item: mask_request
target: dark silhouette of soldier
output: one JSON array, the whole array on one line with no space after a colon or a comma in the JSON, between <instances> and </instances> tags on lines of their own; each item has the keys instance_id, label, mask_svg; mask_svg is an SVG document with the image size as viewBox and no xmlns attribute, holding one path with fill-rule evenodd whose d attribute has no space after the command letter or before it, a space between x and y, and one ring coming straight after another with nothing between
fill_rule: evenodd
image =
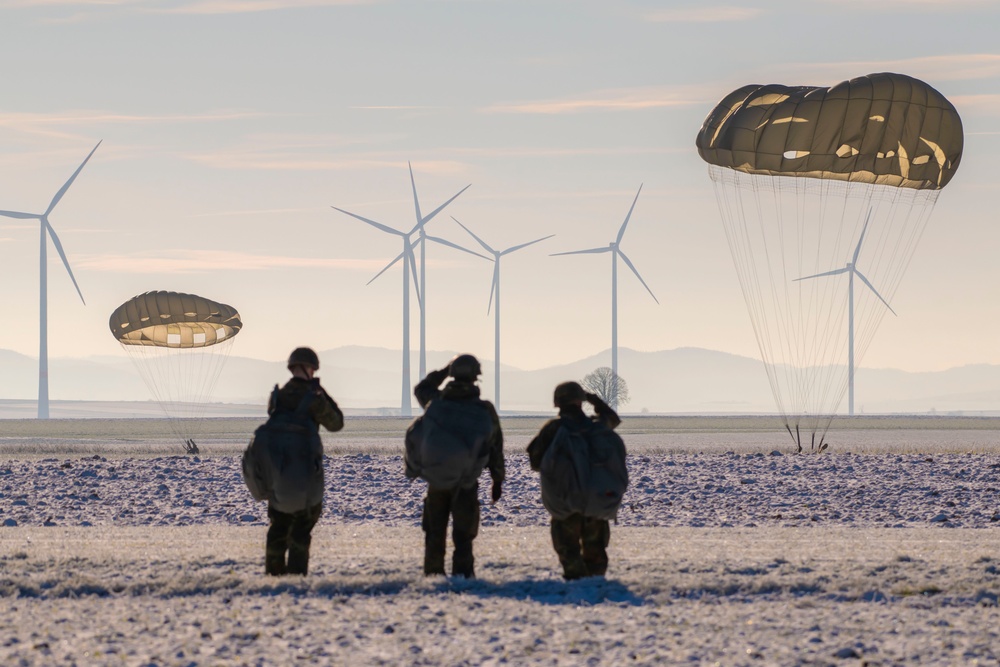
<instances>
[{"instance_id":1,"label":"dark silhouette of soldier","mask_svg":"<svg viewBox=\"0 0 1000 667\"><path fill-rule=\"evenodd\" d=\"M474 578L473 541L478 533L480 515L477 479L466 485L453 488L436 488L429 483L423 509L422 526L425 533L424 575L444 574L448 522L451 517L454 548L451 574ZM453 359L447 367L429 373L415 388L414 392L419 404L426 410L433 401L453 401L463 403L470 408L487 411L493 425L487 440L489 452L486 466L492 478L491 499L495 504L501 497L505 471L503 452L503 437L498 415L492 403L480 398L480 389L475 383L481 372L479 361L473 355L463 354ZM407 460L407 476L413 478L420 475ZM440 389L442 382L449 376L453 379Z\"/></svg>"}]
</instances>

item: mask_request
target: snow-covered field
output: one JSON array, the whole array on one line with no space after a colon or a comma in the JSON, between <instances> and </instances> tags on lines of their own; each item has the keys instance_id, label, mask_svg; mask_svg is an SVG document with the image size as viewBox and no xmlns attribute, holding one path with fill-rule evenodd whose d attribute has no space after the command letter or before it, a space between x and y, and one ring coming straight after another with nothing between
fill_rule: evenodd
<instances>
[{"instance_id":1,"label":"snow-covered field","mask_svg":"<svg viewBox=\"0 0 1000 667\"><path fill-rule=\"evenodd\" d=\"M937 422L840 430L831 453L797 456L769 423L756 429L643 424L626 433L633 484L618 526L613 527L608 579L563 583L538 498L537 476L529 470L522 449L538 420L508 429L508 484L498 506L484 505L475 581L421 577L420 484L405 481L395 433L380 421L328 449L326 510L315 535L310 576L276 579L263 577L264 506L251 501L240 480L237 438L204 439L209 456L164 456L160 439L147 449L142 434L113 435L90 423L88 434L25 434L4 421L0 444L0 665L450 664L624 664L823 665L1000 664L1000 450L994 421L949 428Z\"/></svg>"}]
</instances>

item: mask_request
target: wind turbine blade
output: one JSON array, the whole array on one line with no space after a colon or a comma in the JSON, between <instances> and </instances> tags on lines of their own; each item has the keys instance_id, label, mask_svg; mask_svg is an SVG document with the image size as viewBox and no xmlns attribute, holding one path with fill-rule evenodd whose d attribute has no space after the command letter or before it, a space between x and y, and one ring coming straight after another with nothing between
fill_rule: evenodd
<instances>
[{"instance_id":1,"label":"wind turbine blade","mask_svg":"<svg viewBox=\"0 0 1000 667\"><path fill-rule=\"evenodd\" d=\"M484 259L492 261L494 258L487 257L442 238L426 235L426 239L464 252Z\"/></svg>"},{"instance_id":2,"label":"wind turbine blade","mask_svg":"<svg viewBox=\"0 0 1000 667\"><path fill-rule=\"evenodd\" d=\"M565 252L559 253L551 253L550 256L572 255L575 254L591 254L602 253L611 251L611 247L602 247L582 250Z\"/></svg>"},{"instance_id":3,"label":"wind turbine blade","mask_svg":"<svg viewBox=\"0 0 1000 667\"><path fill-rule=\"evenodd\" d=\"M514 246L507 249L501 252L500 255L505 255L547 239L552 238L554 234L525 243Z\"/></svg>"},{"instance_id":4,"label":"wind turbine blade","mask_svg":"<svg viewBox=\"0 0 1000 667\"><path fill-rule=\"evenodd\" d=\"M406 254L406 263L409 265L412 275L414 289L416 293L418 304L422 311L424 305L421 296L421 285L418 277L415 256L413 252L414 244L407 245L407 249L403 252ZM404 266L405 271L407 267Z\"/></svg>"},{"instance_id":5,"label":"wind turbine blade","mask_svg":"<svg viewBox=\"0 0 1000 667\"><path fill-rule=\"evenodd\" d=\"M408 167L411 180L411 184L413 193L415 209L416 219L419 223L421 220L421 213L416 189L414 177L411 163L408 160Z\"/></svg>"},{"instance_id":6,"label":"wind turbine blade","mask_svg":"<svg viewBox=\"0 0 1000 667\"><path fill-rule=\"evenodd\" d=\"M867 228L870 218L872 211L870 207L867 214L861 235L860 234L859 240L854 252L852 260L852 264L856 264L859 256L860 251Z\"/></svg>"},{"instance_id":7,"label":"wind turbine blade","mask_svg":"<svg viewBox=\"0 0 1000 667\"><path fill-rule=\"evenodd\" d=\"M44 215L47 215L51 212L61 199L87 163L102 142L100 140L98 143L72 175L69 179L60 189L53 198L51 202L46 210Z\"/></svg>"},{"instance_id":8,"label":"wind turbine blade","mask_svg":"<svg viewBox=\"0 0 1000 667\"><path fill-rule=\"evenodd\" d=\"M404 252L398 255L388 264L371 279L365 285L369 285L399 261L404 258L405 254L405 250Z\"/></svg>"},{"instance_id":9,"label":"wind turbine blade","mask_svg":"<svg viewBox=\"0 0 1000 667\"><path fill-rule=\"evenodd\" d=\"M826 272L798 278L793 280L793 282L815 278L836 275L848 272L848 270L846 267Z\"/></svg>"},{"instance_id":10,"label":"wind turbine blade","mask_svg":"<svg viewBox=\"0 0 1000 667\"><path fill-rule=\"evenodd\" d=\"M43 217L42 223L47 231L66 269L81 300L85 304L85 300L75 278L65 253L58 237L51 225Z\"/></svg>"},{"instance_id":11,"label":"wind turbine blade","mask_svg":"<svg viewBox=\"0 0 1000 667\"><path fill-rule=\"evenodd\" d=\"M888 303L880 294L874 287L868 279L859 271L855 269L854 273L861 279L864 283L882 302L895 316L896 314L895 312Z\"/></svg>"},{"instance_id":12,"label":"wind turbine blade","mask_svg":"<svg viewBox=\"0 0 1000 667\"><path fill-rule=\"evenodd\" d=\"M499 280L499 263L495 262L492 280L491 281L491 290L488 305L488 309L487 314L490 313L495 293L497 289Z\"/></svg>"},{"instance_id":13,"label":"wind turbine blade","mask_svg":"<svg viewBox=\"0 0 1000 667\"><path fill-rule=\"evenodd\" d=\"M331 206L331 208L368 224L373 226L382 231L399 236L403 236L405 235L401 232L385 225L334 206Z\"/></svg>"},{"instance_id":14,"label":"wind turbine blade","mask_svg":"<svg viewBox=\"0 0 1000 667\"><path fill-rule=\"evenodd\" d=\"M18 212L8 211L0 211L0 216L21 219L40 219L41 215Z\"/></svg>"},{"instance_id":15,"label":"wind turbine blade","mask_svg":"<svg viewBox=\"0 0 1000 667\"><path fill-rule=\"evenodd\" d=\"M642 184L641 184L634 199L627 215L618 233L616 240L616 244L620 244L633 211L642 188Z\"/></svg>"},{"instance_id":16,"label":"wind turbine blade","mask_svg":"<svg viewBox=\"0 0 1000 667\"><path fill-rule=\"evenodd\" d=\"M451 216L453 220L475 239L484 249L491 253L495 254L497 252L493 249L480 238L476 235L453 216Z\"/></svg>"},{"instance_id":17,"label":"wind turbine blade","mask_svg":"<svg viewBox=\"0 0 1000 667\"><path fill-rule=\"evenodd\" d=\"M432 219L449 204L471 186L471 184L469 184L425 217L420 220L413 231L421 227Z\"/></svg>"},{"instance_id":18,"label":"wind turbine blade","mask_svg":"<svg viewBox=\"0 0 1000 667\"><path fill-rule=\"evenodd\" d=\"M631 270L650 294L656 303L659 304L658 300L643 279L629 258L619 249L617 252L620 257Z\"/></svg>"}]
</instances>

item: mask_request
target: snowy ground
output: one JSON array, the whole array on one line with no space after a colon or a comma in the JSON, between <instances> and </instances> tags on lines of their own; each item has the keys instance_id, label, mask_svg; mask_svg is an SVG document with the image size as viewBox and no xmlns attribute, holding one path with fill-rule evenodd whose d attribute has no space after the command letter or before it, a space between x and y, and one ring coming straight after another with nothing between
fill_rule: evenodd
<instances>
[{"instance_id":1,"label":"snowy ground","mask_svg":"<svg viewBox=\"0 0 1000 667\"><path fill-rule=\"evenodd\" d=\"M1000 454L845 454L793 455L777 454L635 454L629 459L631 486L619 518L622 526L663 527L929 527L1000 528ZM92 456L0 461L0 526L172 526L265 524L264 504L253 502L243 485L237 456L192 457L116 458ZM335 525L417 526L425 486L405 479L401 456L355 454L327 457L324 522ZM507 453L508 479L501 504L483 507L484 526L545 526L549 518L540 504L537 475L530 470L522 450ZM482 484L484 501L489 484Z\"/></svg>"},{"instance_id":2,"label":"snowy ground","mask_svg":"<svg viewBox=\"0 0 1000 667\"><path fill-rule=\"evenodd\" d=\"M276 580L260 575L263 528L211 526L144 528L20 528L0 539L0 663L7 665L95 664L222 665L234 664L601 665L641 664L824 665L996 664L1000 657L1000 612L997 608L1000 533L984 530L825 528L623 528L614 529L609 579L564 583L558 576L544 527L500 527L484 530L477 544L479 580L471 581L419 577L420 531L412 527L324 525L316 531L312 574Z\"/></svg>"},{"instance_id":3,"label":"snowy ground","mask_svg":"<svg viewBox=\"0 0 1000 667\"><path fill-rule=\"evenodd\" d=\"M484 504L475 581L420 577L421 539L418 520L423 486L406 482L398 454L329 452L325 513L315 535L311 575L275 580L262 576L264 513L242 486L234 444L220 445L212 456L135 456L145 443L72 446L55 456L60 440L30 440L8 428L0 448L0 665L412 664L601 664L847 665L1000 664L1000 455L993 422L956 430L887 428L842 432L832 453L792 456L787 445L763 447L771 428L717 432L684 426L665 434L652 428L630 433L632 489L613 536L608 580L561 581L536 483L522 452L533 423L511 431L505 496L495 508ZM399 444L377 432L387 425L379 421L358 436L364 450L391 452ZM725 442L759 443L727 451ZM681 438L707 445L676 447Z\"/></svg>"}]
</instances>

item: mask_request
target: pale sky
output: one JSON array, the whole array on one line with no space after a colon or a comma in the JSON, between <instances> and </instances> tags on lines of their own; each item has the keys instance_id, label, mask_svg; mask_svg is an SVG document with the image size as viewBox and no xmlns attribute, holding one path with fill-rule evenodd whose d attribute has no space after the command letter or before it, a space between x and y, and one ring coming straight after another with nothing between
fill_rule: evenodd
<instances>
[{"instance_id":1,"label":"pale sky","mask_svg":"<svg viewBox=\"0 0 1000 667\"><path fill-rule=\"evenodd\" d=\"M400 249L399 240L330 209L333 204L407 232L415 221L406 161L411 161L425 214L471 182L472 186L428 225L427 232L473 248L475 243L449 218L452 214L497 249L555 233L556 237L503 260L503 361L527 370L575 360L610 347L610 255L548 257L552 253L604 245L613 239L640 184L644 185L622 245L660 301L659 306L623 266L619 276L619 344L639 350L705 347L759 358L707 171L693 144L704 117L724 95L747 82L825 86L873 72L896 71L923 79L953 101L963 119L966 136L963 164L943 193L904 279L862 365L926 371L973 363L1000 363L999 228L993 199L1000 168L989 156L1000 150L1000 2L961 0L768 2L519 0L0 0L0 62L4 62L0 126L0 209L39 213L97 142L104 142L51 216L87 302L82 305L54 249L49 250L50 358L123 354L106 326L111 310L137 293L157 289L194 292L238 307L246 323L233 354L279 360L298 344L324 349L353 344L400 348L401 280L399 267L365 285ZM492 264L430 245L428 269L428 349L469 351L492 359L494 322L487 312ZM38 222L0 219L1 348L38 356ZM417 321L414 303L411 341L417 347Z\"/></svg>"}]
</instances>

